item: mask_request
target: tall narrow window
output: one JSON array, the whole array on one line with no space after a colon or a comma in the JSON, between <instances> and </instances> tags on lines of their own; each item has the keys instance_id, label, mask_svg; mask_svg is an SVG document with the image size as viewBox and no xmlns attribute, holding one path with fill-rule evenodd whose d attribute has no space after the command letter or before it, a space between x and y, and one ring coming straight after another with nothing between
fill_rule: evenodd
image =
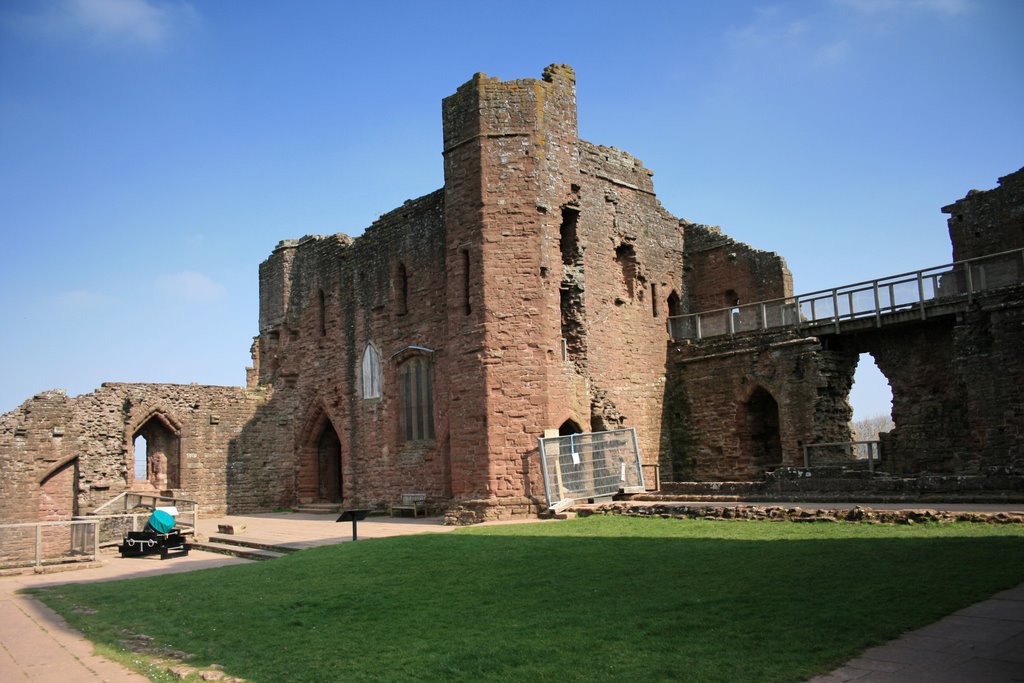
<instances>
[{"instance_id":1,"label":"tall narrow window","mask_svg":"<svg viewBox=\"0 0 1024 683\"><path fill-rule=\"evenodd\" d=\"M432 367L427 358L418 356L405 361L400 367L399 375L400 379L402 435L405 441L431 440L435 437L433 420Z\"/></svg>"},{"instance_id":2,"label":"tall narrow window","mask_svg":"<svg viewBox=\"0 0 1024 683\"><path fill-rule=\"evenodd\" d=\"M681 303L680 298L677 292L674 289L667 298L668 316L673 317L681 315Z\"/></svg>"},{"instance_id":3,"label":"tall narrow window","mask_svg":"<svg viewBox=\"0 0 1024 683\"><path fill-rule=\"evenodd\" d=\"M623 283L629 298L633 300L635 293L635 287L637 276L637 262L635 248L630 244L623 243L618 246L615 251L615 260L621 267Z\"/></svg>"},{"instance_id":4,"label":"tall narrow window","mask_svg":"<svg viewBox=\"0 0 1024 683\"><path fill-rule=\"evenodd\" d=\"M406 267L403 263L399 263L396 280L396 294L399 314L406 314L408 311L408 275Z\"/></svg>"},{"instance_id":5,"label":"tall narrow window","mask_svg":"<svg viewBox=\"0 0 1024 683\"><path fill-rule=\"evenodd\" d=\"M658 298L657 283L651 283L651 293L652 313L653 317L658 317L659 311L658 302Z\"/></svg>"},{"instance_id":6,"label":"tall narrow window","mask_svg":"<svg viewBox=\"0 0 1024 683\"><path fill-rule=\"evenodd\" d=\"M470 298L470 255L468 249L462 249L463 263L463 286L464 306L465 314L468 315L472 313L472 308Z\"/></svg>"},{"instance_id":7,"label":"tall narrow window","mask_svg":"<svg viewBox=\"0 0 1024 683\"><path fill-rule=\"evenodd\" d=\"M580 255L578 240L577 227L579 215L579 210L574 207L564 207L562 210L562 222L560 228L560 249L563 265L572 265L579 259Z\"/></svg>"},{"instance_id":8,"label":"tall narrow window","mask_svg":"<svg viewBox=\"0 0 1024 683\"><path fill-rule=\"evenodd\" d=\"M362 399L376 399L381 397L381 373L380 358L378 353L372 345L368 344L364 351L361 364L362 394Z\"/></svg>"},{"instance_id":9,"label":"tall narrow window","mask_svg":"<svg viewBox=\"0 0 1024 683\"><path fill-rule=\"evenodd\" d=\"M320 336L326 336L326 304L324 291L321 288L318 292L318 317Z\"/></svg>"}]
</instances>

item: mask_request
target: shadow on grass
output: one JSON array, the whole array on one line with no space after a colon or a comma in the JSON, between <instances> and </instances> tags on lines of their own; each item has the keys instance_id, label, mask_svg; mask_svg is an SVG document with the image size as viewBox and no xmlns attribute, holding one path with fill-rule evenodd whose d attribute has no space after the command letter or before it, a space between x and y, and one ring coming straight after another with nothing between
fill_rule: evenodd
<instances>
[{"instance_id":1,"label":"shadow on grass","mask_svg":"<svg viewBox=\"0 0 1024 683\"><path fill-rule=\"evenodd\" d=\"M62 586L39 592L41 598L94 640L117 647L141 634L160 646L190 653L197 664L220 663L228 673L253 681L406 680L597 680L799 681L833 667L866 647L917 627L1024 580L1024 540L1020 532L869 529L850 525L720 524L661 525L649 520L490 528L461 533L396 538L313 549L271 562L114 583Z\"/></svg>"}]
</instances>

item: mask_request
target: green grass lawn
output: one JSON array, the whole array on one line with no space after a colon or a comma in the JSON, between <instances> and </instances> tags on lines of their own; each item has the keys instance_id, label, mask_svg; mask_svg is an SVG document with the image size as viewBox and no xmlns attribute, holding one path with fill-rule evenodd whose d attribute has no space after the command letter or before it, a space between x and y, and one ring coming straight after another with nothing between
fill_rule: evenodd
<instances>
[{"instance_id":1,"label":"green grass lawn","mask_svg":"<svg viewBox=\"0 0 1024 683\"><path fill-rule=\"evenodd\" d=\"M892 526L591 517L567 522L465 529L452 533L373 540L308 550L275 561L119 582L59 586L37 592L39 597L95 642L117 650L130 641L189 654L192 665L221 664L227 673L253 681L475 680L544 681L800 681L842 663L861 650L1024 581L1024 529L1017 526L955 525Z\"/></svg>"}]
</instances>

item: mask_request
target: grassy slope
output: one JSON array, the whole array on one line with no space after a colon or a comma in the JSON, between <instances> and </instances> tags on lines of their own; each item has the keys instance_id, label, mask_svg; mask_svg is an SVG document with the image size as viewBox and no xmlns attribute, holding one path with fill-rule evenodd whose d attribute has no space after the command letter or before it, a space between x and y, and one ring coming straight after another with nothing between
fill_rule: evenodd
<instances>
[{"instance_id":1,"label":"grassy slope","mask_svg":"<svg viewBox=\"0 0 1024 683\"><path fill-rule=\"evenodd\" d=\"M221 663L229 673L255 681L416 680L595 680L796 681L835 666L866 646L881 642L1024 580L1024 529L974 525L886 526L592 518L562 523L480 528L445 534L376 540L315 549L270 562L113 583L63 586L41 592L41 598L96 642L115 646L136 633L152 637L156 644L192 654L195 664Z\"/></svg>"}]
</instances>

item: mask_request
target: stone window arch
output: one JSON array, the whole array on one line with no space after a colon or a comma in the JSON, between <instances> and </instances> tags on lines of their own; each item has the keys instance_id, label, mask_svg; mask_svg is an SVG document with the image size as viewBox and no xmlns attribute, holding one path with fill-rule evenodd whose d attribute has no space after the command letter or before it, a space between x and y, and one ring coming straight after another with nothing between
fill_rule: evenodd
<instances>
[{"instance_id":1,"label":"stone window arch","mask_svg":"<svg viewBox=\"0 0 1024 683\"><path fill-rule=\"evenodd\" d=\"M362 356L361 367L361 384L362 390L361 395L364 400L371 399L379 399L381 396L381 369L380 356L377 350L372 343L368 343L365 348Z\"/></svg>"},{"instance_id":2,"label":"stone window arch","mask_svg":"<svg viewBox=\"0 0 1024 683\"><path fill-rule=\"evenodd\" d=\"M433 389L432 364L430 355L415 353L404 358L398 365L400 414L399 418L401 439L406 442L434 440L435 436L433 412Z\"/></svg>"}]
</instances>

